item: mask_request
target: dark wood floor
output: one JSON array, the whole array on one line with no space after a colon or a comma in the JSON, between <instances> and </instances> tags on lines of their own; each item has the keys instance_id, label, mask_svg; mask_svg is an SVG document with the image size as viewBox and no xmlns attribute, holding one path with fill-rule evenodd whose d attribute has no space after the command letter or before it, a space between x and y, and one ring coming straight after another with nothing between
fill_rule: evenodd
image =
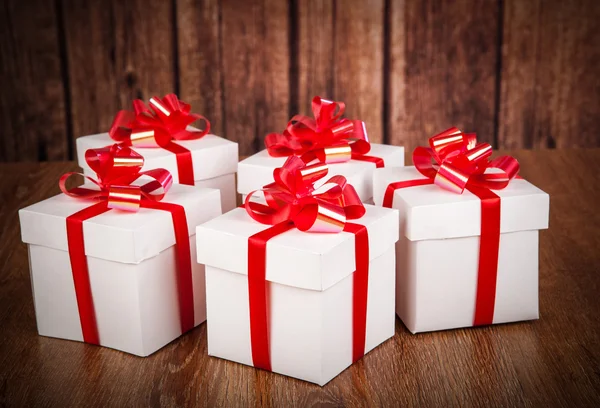
<instances>
[{"instance_id":1,"label":"dark wood floor","mask_svg":"<svg viewBox=\"0 0 600 408\"><path fill-rule=\"evenodd\" d=\"M201 326L148 358L140 358L111 350L79 343L39 337L36 331L25 245L21 244L17 213L19 208L58 193L57 182L60 175L76 168L75 163L0 164L0 406L182 406L187 405L224 406L471 406L600 406L600 213L600 150L536 151L513 151L521 163L523 176L549 193L551 197L550 229L540 233L540 301L541 317L539 321L471 329L411 335L398 320L395 336L322 388L318 386L207 356L206 325Z\"/></svg>"}]
</instances>

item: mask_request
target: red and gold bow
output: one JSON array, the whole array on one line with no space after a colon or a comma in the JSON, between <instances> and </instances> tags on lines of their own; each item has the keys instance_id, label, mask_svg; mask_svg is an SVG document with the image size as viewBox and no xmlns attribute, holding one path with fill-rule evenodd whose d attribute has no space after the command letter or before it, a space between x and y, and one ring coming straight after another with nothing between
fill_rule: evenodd
<instances>
[{"instance_id":1,"label":"red and gold bow","mask_svg":"<svg viewBox=\"0 0 600 408\"><path fill-rule=\"evenodd\" d=\"M291 156L286 161L282 168L274 169L274 183L264 186L262 190L252 191L246 198L245 207L249 215L255 220L264 224L273 225L286 221L291 221L300 231L319 232L339 232L343 230L347 220L360 218L364 215L365 209L353 186L347 183L345 177L341 176L332 177L316 190L314 183L326 176L328 172L327 166L321 163L308 165L299 157ZM266 201L266 205L251 201L253 194L258 191L262 192Z\"/></svg>"},{"instance_id":2,"label":"red and gold bow","mask_svg":"<svg viewBox=\"0 0 600 408\"><path fill-rule=\"evenodd\" d=\"M122 110L118 112L114 119L109 132L110 137L117 142L139 147L164 147L170 144L172 140L183 140L198 139L206 135L210 130L210 122L202 116L191 112L191 105L179 100L175 94L168 94L164 98L152 97L149 101L149 107L145 105L143 101L138 99L133 102L133 111ZM187 130L187 126L201 119L205 123L204 130Z\"/></svg>"},{"instance_id":3,"label":"red and gold bow","mask_svg":"<svg viewBox=\"0 0 600 408\"><path fill-rule=\"evenodd\" d=\"M520 166L515 158L508 156L503 156L490 161L492 153L492 146L487 143L477 143L476 134L467 134L453 127L430 138L429 143L430 147L417 147L413 153L413 163L419 172L433 181L433 183L445 189L461 194L467 186L480 187L490 189L504 189L512 179L516 177Z\"/></svg>"},{"instance_id":4,"label":"red and gold bow","mask_svg":"<svg viewBox=\"0 0 600 408\"><path fill-rule=\"evenodd\" d=\"M86 161L90 167L97 175L97 180L79 173L71 172L64 174L60 179L59 186L62 192L71 197L83 199L92 199L107 200L107 207L130 211L138 211L142 200L161 201L173 182L171 174L166 169L157 169L141 172L144 161L143 157L125 145L116 144L108 147L87 150L85 154ZM80 175L98 186L99 190L80 187L69 189L66 186L67 179L73 175ZM150 178L151 182L141 185L131 184L142 177Z\"/></svg>"},{"instance_id":5,"label":"red and gold bow","mask_svg":"<svg viewBox=\"0 0 600 408\"><path fill-rule=\"evenodd\" d=\"M294 155L299 156L304 156L306 163L316 158L323 163L335 163L349 161L353 155L364 155L371 149L364 122L357 120L341 119L346 105L342 102L329 101L317 96L312 99L312 108L314 119L301 115L294 116L289 122L283 134L273 133L266 135L265 142L268 153L274 157L282 157Z\"/></svg>"}]
</instances>

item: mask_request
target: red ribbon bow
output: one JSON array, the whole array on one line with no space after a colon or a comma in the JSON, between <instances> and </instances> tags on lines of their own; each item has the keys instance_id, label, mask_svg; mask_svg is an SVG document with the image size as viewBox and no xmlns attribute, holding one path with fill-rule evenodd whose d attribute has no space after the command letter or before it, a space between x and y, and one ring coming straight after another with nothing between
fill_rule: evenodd
<instances>
[{"instance_id":1,"label":"red ribbon bow","mask_svg":"<svg viewBox=\"0 0 600 408\"><path fill-rule=\"evenodd\" d=\"M143 101L138 99L133 102L133 111L122 110L118 112L114 119L109 132L110 137L117 142L139 147L166 147L174 140L185 140L198 139L206 135L210 130L210 122L202 116L191 112L191 105L179 100L175 94L168 94L164 98L152 97L149 101L149 107L145 105ZM187 130L187 126L199 120L205 121L205 130Z\"/></svg>"},{"instance_id":2,"label":"red ribbon bow","mask_svg":"<svg viewBox=\"0 0 600 408\"><path fill-rule=\"evenodd\" d=\"M133 101L133 111L120 110L114 119L109 132L110 137L117 142L131 146L147 148L162 148L176 155L178 174L180 184L195 185L194 171L191 151L173 141L180 141L198 139L206 135L210 130L210 122L201 115L190 113L191 109L190 105L182 101L174 94L168 94L164 98L152 97L149 101L149 108L140 99ZM187 130L188 125L198 120L202 120L205 124L204 130Z\"/></svg>"},{"instance_id":3,"label":"red ribbon bow","mask_svg":"<svg viewBox=\"0 0 600 408\"><path fill-rule=\"evenodd\" d=\"M194 327L194 299L193 295L191 261L187 220L184 207L176 204L160 202L172 184L172 176L166 169L157 169L141 172L144 161L142 156L123 144L116 144L109 147L88 150L85 155L86 161L92 170L96 172L98 180L79 174L95 184L99 189L80 187L69 189L66 186L67 179L77 173L71 172L62 176L59 183L61 191L71 197L82 199L94 199L98 202L71 215L66 220L68 249L84 342L95 344L101 344L99 336L85 250L83 225L84 221L114 209L118 209L136 212L141 207L169 212L172 218L176 243L178 300L180 313L180 321L182 333L186 332ZM142 185L131 184L143 176L152 180Z\"/></svg>"},{"instance_id":4,"label":"red ribbon bow","mask_svg":"<svg viewBox=\"0 0 600 408\"><path fill-rule=\"evenodd\" d=\"M323 163L333 163L344 162L367 153L371 149L364 122L358 120L340 119L345 110L345 104L341 102L330 101L317 96L312 99L312 108L314 119L301 115L294 116L289 122L283 134L273 133L266 135L265 142L268 153L274 157L282 157L294 155L302 156L309 162L316 158Z\"/></svg>"},{"instance_id":5,"label":"red ribbon bow","mask_svg":"<svg viewBox=\"0 0 600 408\"><path fill-rule=\"evenodd\" d=\"M73 172L66 173L60 178L59 185L62 192L71 197L77 198L98 199L107 200L107 207L130 211L138 211L142 200L160 201L173 183L171 173L164 169L157 169L141 172L144 161L143 157L125 145L116 144L110 147L87 150L85 154L86 162L97 175L97 180L79 173ZM66 186L67 179L73 175L80 175L98 186L99 190L80 187L69 189ZM132 185L134 181L144 176L154 180L143 185ZM154 192L159 189L163 190L159 193Z\"/></svg>"},{"instance_id":6,"label":"red ribbon bow","mask_svg":"<svg viewBox=\"0 0 600 408\"><path fill-rule=\"evenodd\" d=\"M519 165L516 159L507 155L488 161L492 153L492 146L487 143L477 143L476 134L467 134L454 127L430 138L429 143L430 147L417 147L413 153L413 162L417 170L430 179L437 185L445 189L461 194L467 186L480 187L490 189L504 189L513 178L517 176ZM496 169L496 171L485 172L489 169Z\"/></svg>"},{"instance_id":7,"label":"red ribbon bow","mask_svg":"<svg viewBox=\"0 0 600 408\"><path fill-rule=\"evenodd\" d=\"M326 181L320 188L316 189L314 185L317 181L325 177L328 172L327 166L321 163L308 165L301 159L295 156L290 156L282 167L274 170L274 176L275 182L263 187L263 189L251 192L246 198L245 207L249 215L255 220L264 224L274 225L289 220L301 231L318 232L339 232L344 229L347 219L357 219L364 215L365 209L353 186L348 184L344 176L335 176ZM257 191L261 191L266 201L267 206L251 201L252 197Z\"/></svg>"}]
</instances>

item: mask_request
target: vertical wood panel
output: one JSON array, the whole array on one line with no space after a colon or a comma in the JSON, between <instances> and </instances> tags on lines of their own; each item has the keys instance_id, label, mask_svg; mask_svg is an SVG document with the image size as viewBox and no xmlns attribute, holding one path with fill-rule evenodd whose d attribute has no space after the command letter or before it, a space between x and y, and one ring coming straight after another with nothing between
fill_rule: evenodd
<instances>
[{"instance_id":1,"label":"vertical wood panel","mask_svg":"<svg viewBox=\"0 0 600 408\"><path fill-rule=\"evenodd\" d=\"M330 99L335 99L334 90L334 73L333 52L335 39L333 30L334 22L334 2L318 0L299 0L297 13L298 25L298 98L296 104L299 108L299 112L306 115L311 115L311 101L314 96L320 96Z\"/></svg>"},{"instance_id":2,"label":"vertical wood panel","mask_svg":"<svg viewBox=\"0 0 600 408\"><path fill-rule=\"evenodd\" d=\"M452 126L458 126L466 131L477 132L480 141L494 142L494 132L498 31L498 2L489 0L476 1L460 0L455 2L390 0L390 69L388 91L390 96L389 117L390 143L404 145L410 150L426 142L428 136Z\"/></svg>"},{"instance_id":3,"label":"vertical wood panel","mask_svg":"<svg viewBox=\"0 0 600 408\"><path fill-rule=\"evenodd\" d=\"M64 6L72 109L73 131L75 137L108 130L114 115L119 109L131 107L131 101L136 98L148 99L151 95L161 95L175 91L175 79L173 54L173 19L171 2L160 0L103 1L95 0L84 2L73 0L64 0Z\"/></svg>"},{"instance_id":4,"label":"vertical wood panel","mask_svg":"<svg viewBox=\"0 0 600 408\"><path fill-rule=\"evenodd\" d=\"M535 148L585 146L600 146L599 128L600 124L600 78L598 65L600 61L600 4L597 0L565 1L531 1L505 0L501 84L501 97L499 123L499 145L504 148Z\"/></svg>"},{"instance_id":5,"label":"vertical wood panel","mask_svg":"<svg viewBox=\"0 0 600 408\"><path fill-rule=\"evenodd\" d=\"M381 143L383 139L383 54L384 0L372 0L367 2L358 2L350 4L343 1L336 2L335 15L335 47L333 52L335 69L334 74L334 88L335 98L346 103L348 118L359 119L363 120L366 124L369 137L372 142Z\"/></svg>"},{"instance_id":6,"label":"vertical wood panel","mask_svg":"<svg viewBox=\"0 0 600 408\"><path fill-rule=\"evenodd\" d=\"M35 160L59 160L68 158L68 139L64 109L65 103L62 77L57 18L53 2L41 0L25 2L21 0L5 0L0 7L0 81L1 85L0 98L0 161Z\"/></svg>"},{"instance_id":7,"label":"vertical wood panel","mask_svg":"<svg viewBox=\"0 0 600 408\"><path fill-rule=\"evenodd\" d=\"M346 117L365 121L371 142L383 142L383 54L384 0L366 2L320 1L299 1L298 17L299 21L299 99L298 103L302 113L310 114L310 103L313 96L317 95L346 102Z\"/></svg>"},{"instance_id":8,"label":"vertical wood panel","mask_svg":"<svg viewBox=\"0 0 600 408\"><path fill-rule=\"evenodd\" d=\"M177 30L179 65L179 93L181 98L192 105L194 111L210 119L212 132L219 135L224 135L222 95L221 54L220 21L220 2L216 0L177 0Z\"/></svg>"},{"instance_id":9,"label":"vertical wood panel","mask_svg":"<svg viewBox=\"0 0 600 408\"><path fill-rule=\"evenodd\" d=\"M269 132L282 130L285 126L289 113L289 71L290 67L289 40L289 6L287 0L223 0L221 5L222 9L222 51L223 67L225 136L240 143L240 154L251 154L264 147L263 142L264 136Z\"/></svg>"},{"instance_id":10,"label":"vertical wood panel","mask_svg":"<svg viewBox=\"0 0 600 408\"><path fill-rule=\"evenodd\" d=\"M453 2L390 0L362 2L307 0L159 0L23 1L7 0L0 7L0 78L3 82L0 103L0 160L56 160L69 158L70 138L107 130L117 109L130 106L131 99L176 91L198 112L210 118L214 132L240 142L240 152L248 155L262 148L266 133L283 129L291 113L310 113L310 101L315 94L347 102L347 117L365 119L372 140L403 144L409 149L424 143L429 136L452 125L478 133L480 140L495 142L502 148L537 148L581 146L600 146L600 78L597 67L600 56L600 1L584 0L578 2L498 0L458 0Z\"/></svg>"}]
</instances>

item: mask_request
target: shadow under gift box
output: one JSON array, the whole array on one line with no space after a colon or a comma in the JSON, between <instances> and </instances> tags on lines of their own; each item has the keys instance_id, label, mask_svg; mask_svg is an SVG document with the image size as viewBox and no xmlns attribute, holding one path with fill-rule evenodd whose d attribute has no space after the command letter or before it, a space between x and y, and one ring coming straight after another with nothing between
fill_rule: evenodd
<instances>
[{"instance_id":1,"label":"shadow under gift box","mask_svg":"<svg viewBox=\"0 0 600 408\"><path fill-rule=\"evenodd\" d=\"M259 189L273 181L273 170L282 167L288 157L271 157L266 149L241 161L238 166L238 191L244 200L246 195L255 190ZM372 179L376 165L372 162L352 159L346 162L328 164L329 171L328 176L342 175L346 178L348 183L354 187L363 203L372 203L373 192ZM404 166L404 147L376 144L371 144L371 149L366 155L382 158L386 166ZM321 182L317 182L314 186L318 187L326 181L324 178Z\"/></svg>"},{"instance_id":2,"label":"shadow under gift box","mask_svg":"<svg viewBox=\"0 0 600 408\"><path fill-rule=\"evenodd\" d=\"M352 364L353 276L355 269L355 236L350 233L310 233L293 229L268 240L266 250L266 274L269 316L269 340L272 371L322 385L326 383ZM197 230L198 262L206 264L208 347L209 355L253 366L250 333L248 278L248 238L270 227L252 220L244 209L239 208L199 226ZM395 334L394 297L394 244L398 238L398 211L366 205L366 215L352 222L367 226L369 241L369 266L365 354Z\"/></svg>"},{"instance_id":3,"label":"shadow under gift box","mask_svg":"<svg viewBox=\"0 0 600 408\"><path fill-rule=\"evenodd\" d=\"M169 212L141 207L138 212L111 210L83 222L84 241L97 326L101 345L141 356L150 355L181 335L180 313L178 300L176 255L173 221ZM74 199L61 194L20 210L22 241L28 245L31 277L38 331L40 335L79 341L83 341L83 336L68 249L66 218L98 201ZM194 308L194 327L206 320L204 266L196 263L196 247L195 226L221 214L219 190L174 184L161 201L184 206L190 239Z\"/></svg>"},{"instance_id":4,"label":"shadow under gift box","mask_svg":"<svg viewBox=\"0 0 600 408\"><path fill-rule=\"evenodd\" d=\"M235 176L239 159L238 152L238 144L213 134L209 134L198 139L175 141L171 142L182 146L191 152L195 182L195 186L199 187L220 189L221 193L222 211L224 213L236 207L236 197ZM169 171L173 177L174 183L179 183L177 162L175 154L159 147L143 148L132 146L133 150L144 157L144 165L141 171L145 171L157 168L163 168ZM90 169L85 160L85 152L89 149L94 149L111 145L116 142L107 133L93 135L76 138L78 163L86 176L95 176L94 172ZM197 130L191 126L187 130Z\"/></svg>"},{"instance_id":5,"label":"shadow under gift box","mask_svg":"<svg viewBox=\"0 0 600 408\"><path fill-rule=\"evenodd\" d=\"M393 207L400 211L400 238L396 246L397 262L396 299L396 311L408 329L413 333L473 326L476 301L481 221L481 199L467 190L460 194L445 190L433 184L397 189L393 194ZM492 191L500 197L500 240L493 320L493 324L535 319L539 318L538 303L538 230L548 228L549 206L549 195L523 179L513 179L506 188ZM426 178L413 167L409 167L378 169L374 174L374 202L381 206L387 186L393 182Z\"/></svg>"}]
</instances>

